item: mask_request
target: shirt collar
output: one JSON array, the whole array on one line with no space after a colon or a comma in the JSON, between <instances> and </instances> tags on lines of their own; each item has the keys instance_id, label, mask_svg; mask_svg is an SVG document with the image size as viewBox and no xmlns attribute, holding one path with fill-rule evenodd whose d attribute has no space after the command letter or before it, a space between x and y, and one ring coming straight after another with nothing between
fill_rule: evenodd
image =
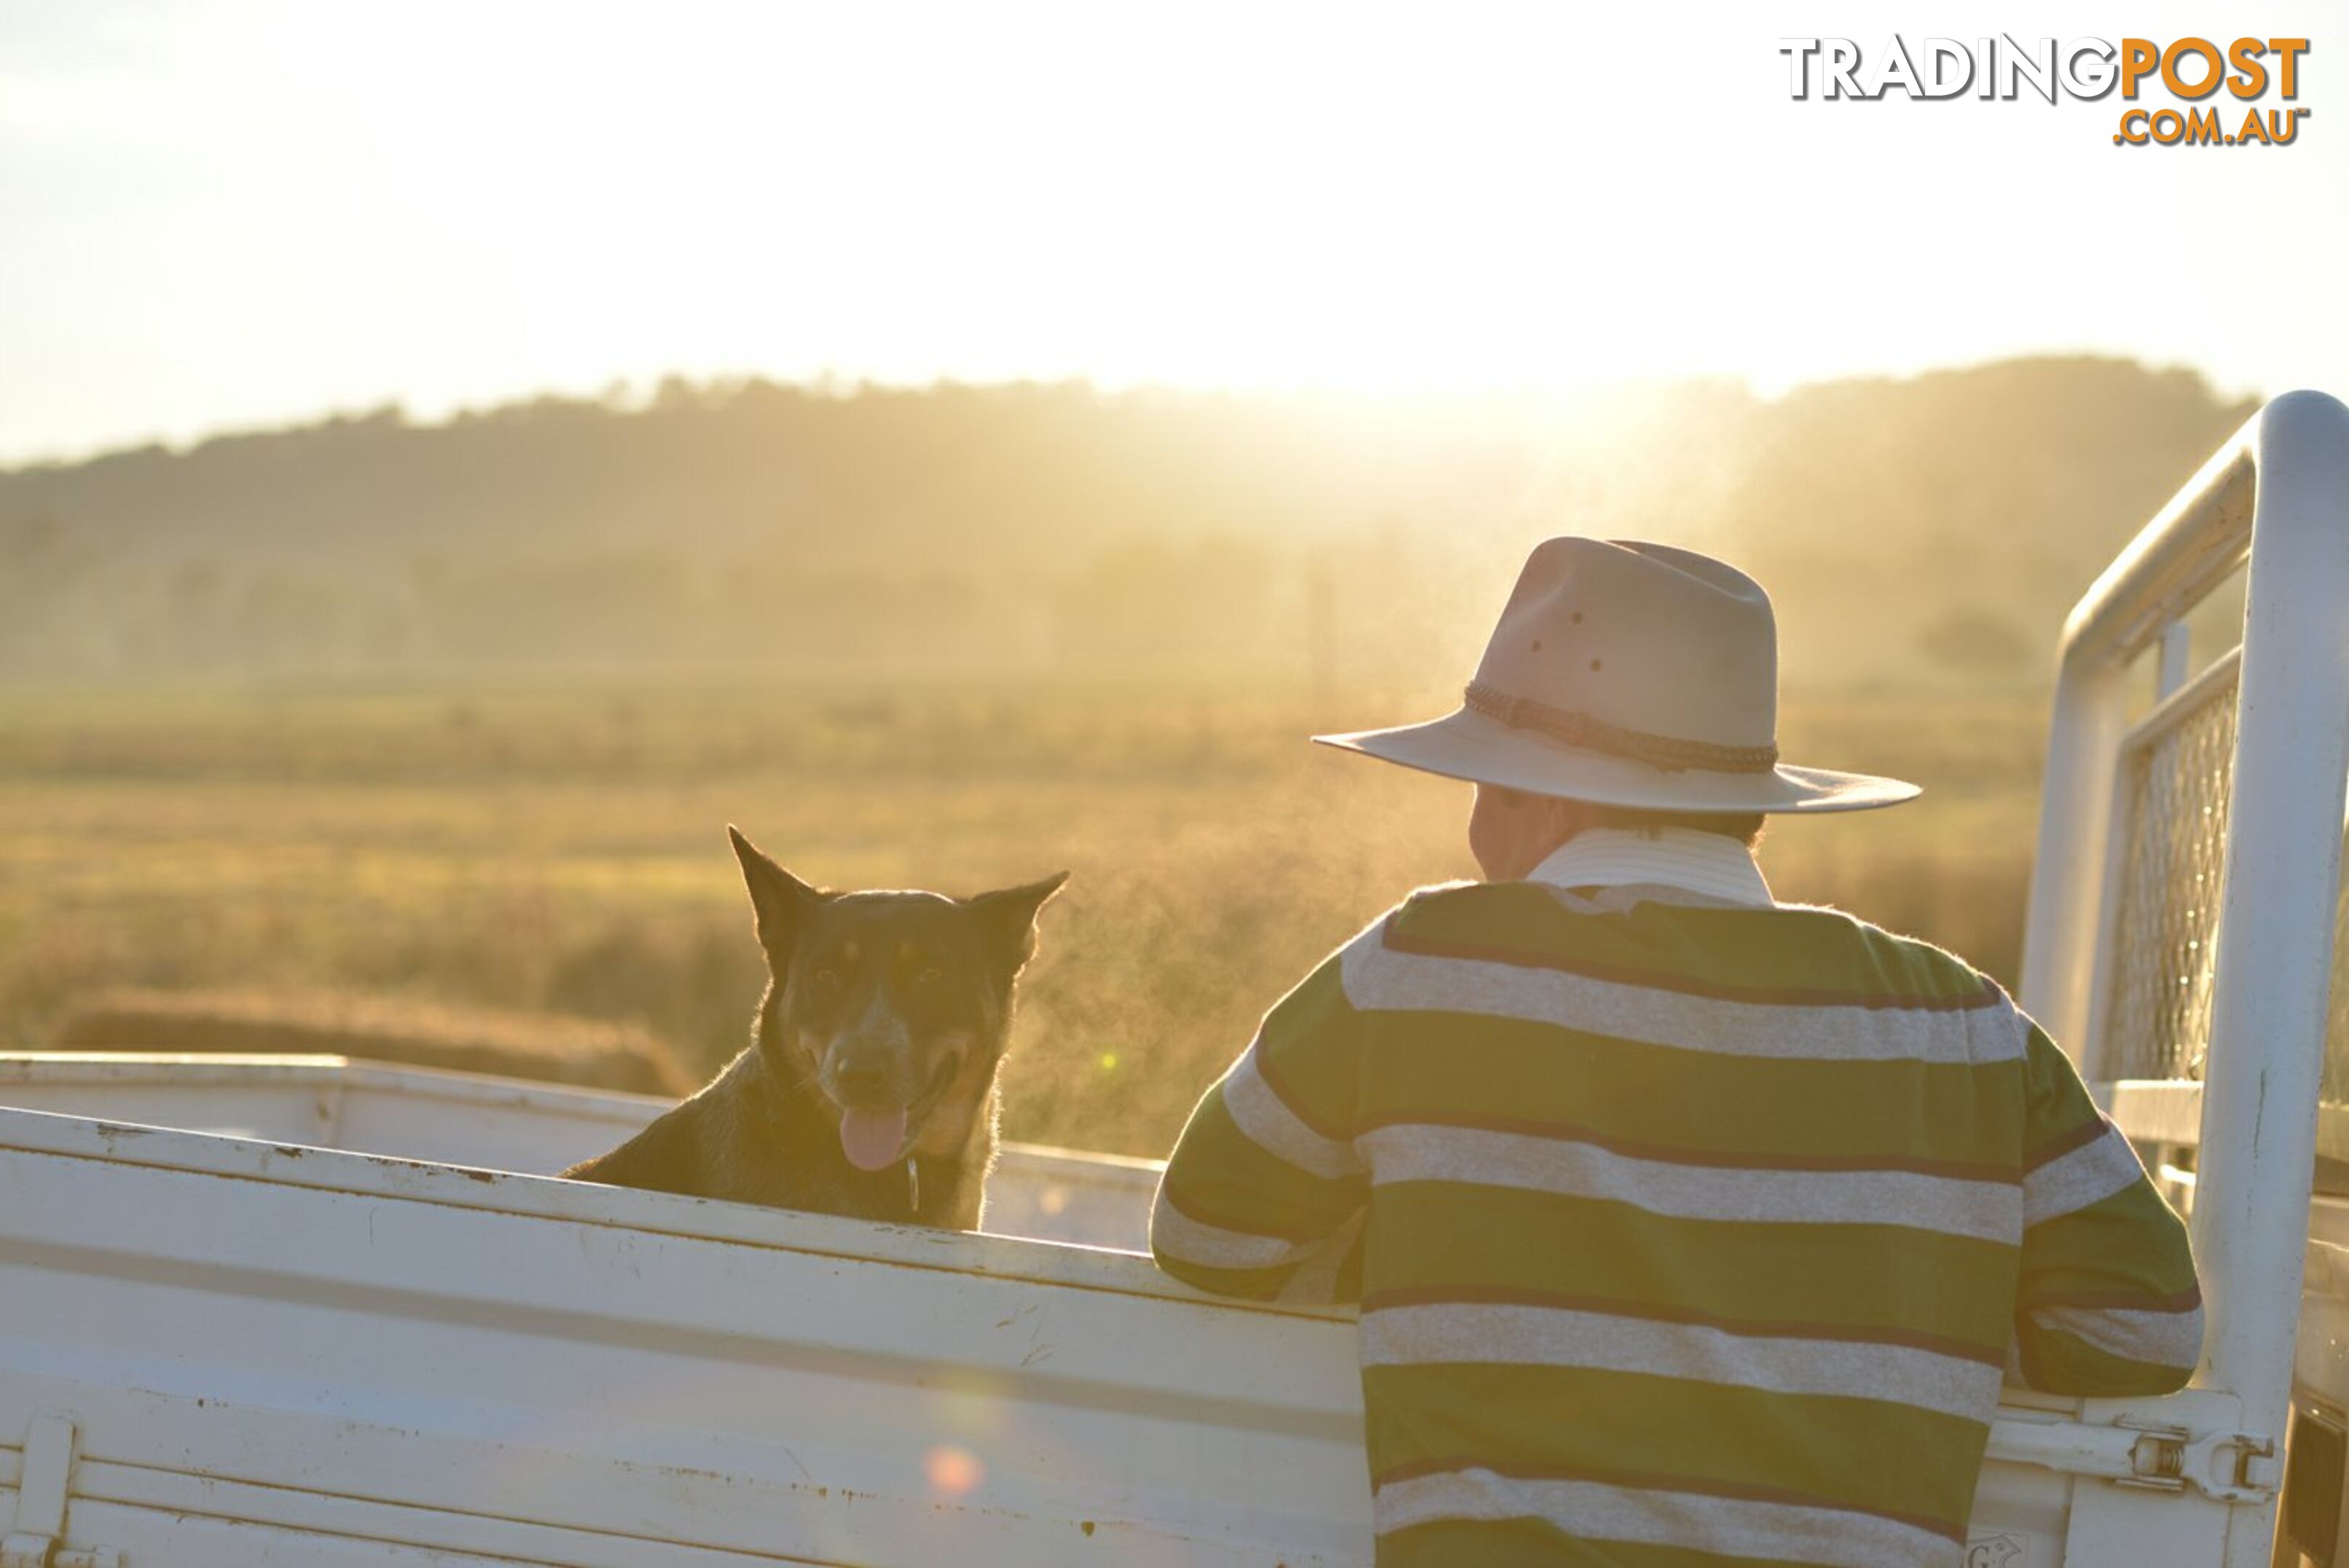
<instances>
[{"instance_id":1,"label":"shirt collar","mask_svg":"<svg viewBox=\"0 0 2349 1568\"><path fill-rule=\"evenodd\" d=\"M1736 838L1686 827L1666 826L1651 828L1592 827L1580 831L1529 871L1526 879L1561 888L1609 888L1643 885L1667 887L1740 905L1767 907L1776 902L1751 851Z\"/></svg>"}]
</instances>

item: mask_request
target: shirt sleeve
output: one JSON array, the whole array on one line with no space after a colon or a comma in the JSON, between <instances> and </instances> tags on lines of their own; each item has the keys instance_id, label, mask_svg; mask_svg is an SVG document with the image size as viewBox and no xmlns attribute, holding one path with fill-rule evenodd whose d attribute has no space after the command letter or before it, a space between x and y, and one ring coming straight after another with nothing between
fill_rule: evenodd
<instances>
[{"instance_id":1,"label":"shirt sleeve","mask_svg":"<svg viewBox=\"0 0 2349 1568\"><path fill-rule=\"evenodd\" d=\"M1360 1226L1349 1223L1368 1201L1368 1177L1353 1146L1359 1044L1356 1014L1344 995L1341 954L1332 955L1267 1014L1251 1045L1196 1106L1177 1142L1157 1191L1151 1221L1152 1251L1160 1269L1204 1291L1254 1299L1350 1299L1360 1291Z\"/></svg>"},{"instance_id":2,"label":"shirt sleeve","mask_svg":"<svg viewBox=\"0 0 2349 1568\"><path fill-rule=\"evenodd\" d=\"M2067 1058L2039 1028L2028 1025L2025 1054L2026 1111L2023 1181L2024 1229L2016 1313L2014 1371L2031 1386L2054 1393L2111 1397L2165 1394L2184 1386L2199 1361L2203 1330L2202 1303L2185 1226L2157 1191L2130 1144L2094 1103Z\"/></svg>"}]
</instances>

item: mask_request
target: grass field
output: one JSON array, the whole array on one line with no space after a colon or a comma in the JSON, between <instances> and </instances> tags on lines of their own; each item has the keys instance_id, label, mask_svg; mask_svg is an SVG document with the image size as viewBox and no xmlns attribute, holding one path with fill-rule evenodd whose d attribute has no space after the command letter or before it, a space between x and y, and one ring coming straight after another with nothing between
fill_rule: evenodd
<instances>
[{"instance_id":1,"label":"grass field","mask_svg":"<svg viewBox=\"0 0 2349 1568\"><path fill-rule=\"evenodd\" d=\"M1336 711L1170 690L657 689L350 691L58 691L0 694L0 1040L39 1045L80 997L114 986L335 987L435 1002L549 1011L643 1023L707 1068L742 1043L761 971L723 826L734 821L806 879L836 886L915 885L966 893L1069 867L1071 888L1046 914L1006 1088L1009 1136L1133 1153L1163 1153L1197 1093L1246 1043L1257 1015L1322 954L1415 885L1472 873L1461 836L1468 789L1306 745L1305 732L1433 711L1437 698L1351 701ZM1828 902L1955 947L2011 982L2017 956L2044 713L2034 697L1806 699L1788 699L1782 742L1790 758L1900 774L1928 785L1926 800L1894 812L1774 825L1763 857L1781 897Z\"/></svg>"}]
</instances>

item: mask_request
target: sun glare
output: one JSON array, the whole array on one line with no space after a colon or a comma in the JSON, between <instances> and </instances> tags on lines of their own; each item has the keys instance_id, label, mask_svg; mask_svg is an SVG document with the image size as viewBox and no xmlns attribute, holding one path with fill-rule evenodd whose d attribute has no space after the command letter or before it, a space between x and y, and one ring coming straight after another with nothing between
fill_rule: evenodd
<instances>
[{"instance_id":1,"label":"sun glare","mask_svg":"<svg viewBox=\"0 0 2349 1568\"><path fill-rule=\"evenodd\" d=\"M1646 16L1494 4L1407 15L1343 8L680 5L651 10L429 1L396 11L222 0L202 12L132 13L16 51L0 78L0 127L42 177L21 184L0 296L38 317L12 328L0 456L277 421L397 399L425 418L536 392L720 373L897 382L1084 379L1103 386L1413 392L1579 388L1688 374L1735 376L1761 388L2036 352L2095 349L2201 365L2225 385L2313 380L2349 354L2349 300L2329 286L2319 244L2214 249L2195 237L2220 204L2290 213L2339 250L2349 211L2313 211L2292 192L2340 187L2344 153L2323 140L2245 159L2122 154L2100 133L2106 106L1791 102L1775 21L1719 0L1660 35ZM1802 27L1874 35L1882 22L1830 7ZM168 235L170 275L145 267Z\"/></svg>"}]
</instances>

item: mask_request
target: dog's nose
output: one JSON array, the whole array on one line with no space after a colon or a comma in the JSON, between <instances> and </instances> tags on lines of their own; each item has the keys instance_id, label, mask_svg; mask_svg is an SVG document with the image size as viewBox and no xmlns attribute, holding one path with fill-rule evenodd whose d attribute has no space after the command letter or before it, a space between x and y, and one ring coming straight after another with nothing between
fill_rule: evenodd
<instances>
[{"instance_id":1,"label":"dog's nose","mask_svg":"<svg viewBox=\"0 0 2349 1568\"><path fill-rule=\"evenodd\" d=\"M890 1075L885 1067L843 1064L833 1073L836 1096L843 1103L850 1105L870 1105L885 1099L890 1085Z\"/></svg>"}]
</instances>

